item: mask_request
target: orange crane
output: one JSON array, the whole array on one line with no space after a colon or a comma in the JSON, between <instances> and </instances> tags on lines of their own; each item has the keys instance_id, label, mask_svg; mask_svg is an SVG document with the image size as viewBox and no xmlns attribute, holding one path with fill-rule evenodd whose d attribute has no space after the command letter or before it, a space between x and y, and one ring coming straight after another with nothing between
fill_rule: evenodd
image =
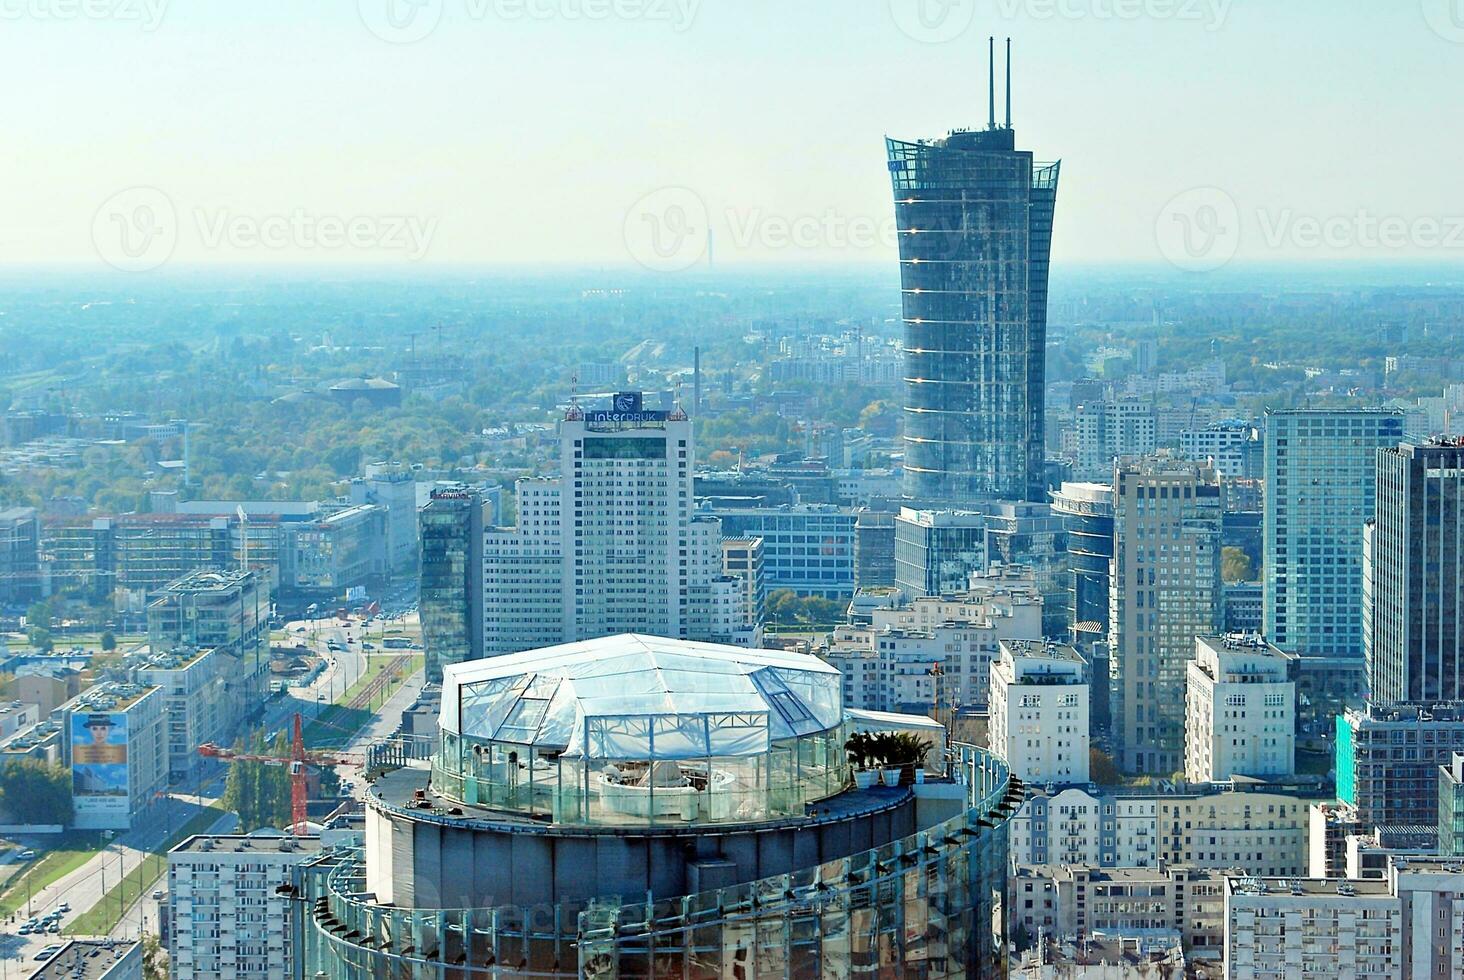
<instances>
[{"instance_id":1,"label":"orange crane","mask_svg":"<svg viewBox=\"0 0 1464 980\"><path fill-rule=\"evenodd\" d=\"M210 743L204 743L197 748L200 755L226 762L255 762L271 766L282 766L288 763L291 787L291 826L296 835L306 834L307 808L306 766L321 768L340 765L365 766L365 758L359 754L337 752L332 750L306 751L303 738L301 714L295 713L293 721L293 739L289 758L270 755L239 752Z\"/></svg>"}]
</instances>

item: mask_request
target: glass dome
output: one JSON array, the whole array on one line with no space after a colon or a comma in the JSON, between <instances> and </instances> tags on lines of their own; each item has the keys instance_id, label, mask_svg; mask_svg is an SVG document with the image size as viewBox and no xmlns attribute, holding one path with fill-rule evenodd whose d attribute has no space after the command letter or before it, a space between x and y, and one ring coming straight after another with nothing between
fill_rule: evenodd
<instances>
[{"instance_id":1,"label":"glass dome","mask_svg":"<svg viewBox=\"0 0 1464 980\"><path fill-rule=\"evenodd\" d=\"M816 657L635 635L622 635L447 667L444 677L440 743L434 767L438 791L467 804L547 816L557 823L625 824L753 821L803 814L807 803L841 792L849 778L842 734L844 720L839 672Z\"/></svg>"}]
</instances>

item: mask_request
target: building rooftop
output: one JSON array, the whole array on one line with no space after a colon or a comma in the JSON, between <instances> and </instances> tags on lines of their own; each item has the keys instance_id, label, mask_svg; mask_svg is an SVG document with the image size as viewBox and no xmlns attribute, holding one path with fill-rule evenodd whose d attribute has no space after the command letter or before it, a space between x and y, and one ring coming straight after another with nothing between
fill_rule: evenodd
<instances>
[{"instance_id":1,"label":"building rooftop","mask_svg":"<svg viewBox=\"0 0 1464 980\"><path fill-rule=\"evenodd\" d=\"M68 705L75 712L125 711L150 693L161 689L156 686L114 682L110 681L95 685L74 698Z\"/></svg>"},{"instance_id":2,"label":"building rooftop","mask_svg":"<svg viewBox=\"0 0 1464 980\"><path fill-rule=\"evenodd\" d=\"M31 980L96 980L105 976L138 946L138 942L127 940L95 939L77 939L66 943L58 953L29 975Z\"/></svg>"},{"instance_id":3,"label":"building rooftop","mask_svg":"<svg viewBox=\"0 0 1464 980\"><path fill-rule=\"evenodd\" d=\"M194 835L174 846L169 853L311 853L321 850L321 842L319 836L299 836L257 832L249 835Z\"/></svg>"},{"instance_id":4,"label":"building rooftop","mask_svg":"<svg viewBox=\"0 0 1464 980\"><path fill-rule=\"evenodd\" d=\"M1349 898L1384 898L1391 897L1387 880L1375 879L1352 880L1344 879L1226 877L1227 894L1251 896L1327 896Z\"/></svg>"},{"instance_id":5,"label":"building rooftop","mask_svg":"<svg viewBox=\"0 0 1464 980\"><path fill-rule=\"evenodd\" d=\"M161 598L171 594L225 593L238 587L254 576L254 572L235 570L203 570L186 575L170 583L153 595Z\"/></svg>"}]
</instances>

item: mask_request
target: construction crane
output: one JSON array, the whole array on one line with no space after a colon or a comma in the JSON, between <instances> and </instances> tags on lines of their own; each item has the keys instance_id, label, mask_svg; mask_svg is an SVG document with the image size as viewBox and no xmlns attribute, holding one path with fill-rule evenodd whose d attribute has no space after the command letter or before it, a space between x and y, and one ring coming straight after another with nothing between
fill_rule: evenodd
<instances>
[{"instance_id":1,"label":"construction crane","mask_svg":"<svg viewBox=\"0 0 1464 980\"><path fill-rule=\"evenodd\" d=\"M227 762L254 762L275 767L288 765L291 788L291 826L297 837L306 834L307 810L306 766L323 768L341 765L352 765L364 769L365 760L363 755L329 750L309 751L305 748L301 714L295 713L293 721L293 738L289 757L241 752L219 746L211 742L200 745L197 750L201 756Z\"/></svg>"}]
</instances>

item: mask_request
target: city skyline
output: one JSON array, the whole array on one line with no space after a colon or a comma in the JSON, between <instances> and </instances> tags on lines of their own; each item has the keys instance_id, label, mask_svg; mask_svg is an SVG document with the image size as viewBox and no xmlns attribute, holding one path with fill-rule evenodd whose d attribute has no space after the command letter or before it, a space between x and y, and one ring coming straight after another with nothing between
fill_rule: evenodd
<instances>
[{"instance_id":1,"label":"city skyline","mask_svg":"<svg viewBox=\"0 0 1464 980\"><path fill-rule=\"evenodd\" d=\"M1198 271L1229 261L1449 259L1464 243L1450 194L1413 179L1414 161L1458 158L1458 132L1431 124L1420 91L1446 91L1464 39L1441 0L1340 11L1314 1L1265 10L1229 2L1132 5L1126 15L1102 2L927 3L909 0L847 6L646 2L629 17L575 15L570 6L432 2L395 22L432 28L417 41L382 27L386 0L306 12L272 1L247 10L117 2L69 19L34 4L8 20L19 47L0 73L15 89L63 70L41 113L36 105L13 106L18 143L10 219L0 237L0 261L157 269L173 263L361 262L408 269L455 263L554 262L652 269L705 268L709 227L717 265L884 262L896 254L879 139L983 124L986 37L1015 38L1015 120L1040 158L1065 157L1068 210L1055 231L1054 262L1163 262ZM142 258L121 254L118 219L133 220L140 206L164 224ZM941 96L914 102L891 80L918 66L920 83ZM682 243L662 254L649 239L659 220ZM534 194L504 194L531 173ZM102 84L122 72L127 86Z\"/></svg>"}]
</instances>

